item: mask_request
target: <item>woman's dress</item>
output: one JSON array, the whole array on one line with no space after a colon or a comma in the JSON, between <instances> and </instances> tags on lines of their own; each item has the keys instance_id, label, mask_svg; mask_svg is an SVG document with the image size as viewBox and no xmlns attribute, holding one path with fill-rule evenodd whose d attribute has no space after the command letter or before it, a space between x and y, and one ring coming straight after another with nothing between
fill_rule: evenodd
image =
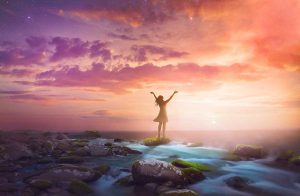
<instances>
[{"instance_id":1,"label":"woman's dress","mask_svg":"<svg viewBox=\"0 0 300 196\"><path fill-rule=\"evenodd\" d=\"M168 119L166 109L167 102L165 100L163 103L159 104L160 110L158 116L152 121L157 122L168 122Z\"/></svg>"}]
</instances>

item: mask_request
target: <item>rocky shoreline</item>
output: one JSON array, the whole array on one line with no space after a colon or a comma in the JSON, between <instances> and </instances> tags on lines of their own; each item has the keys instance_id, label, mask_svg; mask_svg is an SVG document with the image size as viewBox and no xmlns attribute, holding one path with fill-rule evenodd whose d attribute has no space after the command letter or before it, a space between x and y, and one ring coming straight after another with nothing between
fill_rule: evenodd
<instances>
[{"instance_id":1,"label":"rocky shoreline","mask_svg":"<svg viewBox=\"0 0 300 196\"><path fill-rule=\"evenodd\" d=\"M175 195L192 196L199 194L188 187L193 184L201 182L207 178L206 174L217 169L205 164L182 160L179 156L174 155L171 162L154 159L140 159L144 152L126 146L125 143L139 143L136 141L125 141L118 138L112 139L102 138L100 134L96 131L86 131L75 136L67 133L35 132L0 132L0 195L20 195L24 196L37 195L96 195L90 184L100 179L103 175L116 170L112 170L111 165L98 163L96 160L104 160L112 158L118 159L120 157L130 157L134 160L131 166L120 170L129 174L119 179L114 182L116 187L138 187L156 195L171 196ZM248 161L265 158L267 154L262 147L246 145L237 145L235 149L224 154L223 160L231 162L242 161ZM270 163L278 167L286 167L295 172L299 172L299 155L291 151L283 151ZM248 189L251 184L251 180L238 176L233 176L223 181L227 186L237 190L245 189L246 191L251 193L254 189ZM154 138L145 140L142 144L150 146L161 145ZM196 148L201 146L201 143L187 145L187 148ZM167 144L171 140L165 140L162 144Z\"/></svg>"}]
</instances>

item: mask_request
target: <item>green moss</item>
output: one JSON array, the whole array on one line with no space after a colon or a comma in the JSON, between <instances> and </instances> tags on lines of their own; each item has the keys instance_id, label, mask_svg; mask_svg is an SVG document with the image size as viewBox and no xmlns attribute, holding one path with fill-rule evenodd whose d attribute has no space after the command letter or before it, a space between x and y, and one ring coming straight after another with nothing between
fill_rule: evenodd
<instances>
[{"instance_id":1,"label":"green moss","mask_svg":"<svg viewBox=\"0 0 300 196\"><path fill-rule=\"evenodd\" d=\"M35 180L32 180L30 183L31 186L38 189L42 190L50 188L52 186L52 182L47 180L39 179Z\"/></svg>"},{"instance_id":2,"label":"green moss","mask_svg":"<svg viewBox=\"0 0 300 196\"><path fill-rule=\"evenodd\" d=\"M300 155L294 155L293 157L289 159L289 163L291 163L295 165L300 165Z\"/></svg>"},{"instance_id":3,"label":"green moss","mask_svg":"<svg viewBox=\"0 0 300 196\"><path fill-rule=\"evenodd\" d=\"M81 195L88 194L93 192L91 188L90 189L89 185L82 181L78 180L74 180L70 183L68 191L76 195Z\"/></svg>"},{"instance_id":4,"label":"green moss","mask_svg":"<svg viewBox=\"0 0 300 196\"><path fill-rule=\"evenodd\" d=\"M57 162L62 163L78 163L83 162L83 159L81 157L77 156L64 156L59 158L58 158Z\"/></svg>"},{"instance_id":5,"label":"green moss","mask_svg":"<svg viewBox=\"0 0 300 196\"><path fill-rule=\"evenodd\" d=\"M167 138L162 138L158 139L158 137L150 137L152 138L147 138L143 140L144 145L149 146L155 146L169 143L171 140Z\"/></svg>"},{"instance_id":6,"label":"green moss","mask_svg":"<svg viewBox=\"0 0 300 196\"><path fill-rule=\"evenodd\" d=\"M279 157L278 155L277 160L282 161L287 161L293 157L294 155L295 157L295 155L294 151L290 150L286 150L288 151L285 151L279 154Z\"/></svg>"},{"instance_id":7,"label":"green moss","mask_svg":"<svg viewBox=\"0 0 300 196\"><path fill-rule=\"evenodd\" d=\"M200 163L196 163L182 160L178 159L175 160L171 162L174 166L181 168L193 168L200 171L211 171L212 169L208 166Z\"/></svg>"},{"instance_id":8,"label":"green moss","mask_svg":"<svg viewBox=\"0 0 300 196\"><path fill-rule=\"evenodd\" d=\"M110 169L110 166L106 165L102 165L98 166L92 169L95 171L103 175L103 174L107 173Z\"/></svg>"},{"instance_id":9,"label":"green moss","mask_svg":"<svg viewBox=\"0 0 300 196\"><path fill-rule=\"evenodd\" d=\"M225 160L230 161L239 161L242 159L240 157L236 155L231 152L226 153L225 156L221 159Z\"/></svg>"},{"instance_id":10,"label":"green moss","mask_svg":"<svg viewBox=\"0 0 300 196\"><path fill-rule=\"evenodd\" d=\"M194 183L199 181L205 179L205 177L200 170L196 169L192 167L188 167L190 168L185 168L181 169L182 172L185 179L189 183Z\"/></svg>"}]
</instances>

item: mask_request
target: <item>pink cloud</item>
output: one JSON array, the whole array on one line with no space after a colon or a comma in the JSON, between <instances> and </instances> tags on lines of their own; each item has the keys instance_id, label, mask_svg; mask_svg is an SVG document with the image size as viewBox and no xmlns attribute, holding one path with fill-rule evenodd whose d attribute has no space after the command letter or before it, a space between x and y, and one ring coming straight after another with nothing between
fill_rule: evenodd
<instances>
[{"instance_id":1,"label":"pink cloud","mask_svg":"<svg viewBox=\"0 0 300 196\"><path fill-rule=\"evenodd\" d=\"M148 85L152 83L186 84L188 83L196 88L201 88L203 84L214 87L225 81L248 81L260 79L261 75L252 67L248 65L238 64L234 64L227 66L210 65L202 66L195 64L188 64L168 65L160 67L152 64L146 64L136 67L125 67L118 70L107 70L103 64L93 64L91 70L81 71L78 66L72 67L65 66L59 70L51 70L43 72L37 75L35 85L65 87L71 86L84 87L98 87L105 90L116 93L124 93L129 91L129 89L136 88L143 88L145 83Z\"/></svg>"}]
</instances>

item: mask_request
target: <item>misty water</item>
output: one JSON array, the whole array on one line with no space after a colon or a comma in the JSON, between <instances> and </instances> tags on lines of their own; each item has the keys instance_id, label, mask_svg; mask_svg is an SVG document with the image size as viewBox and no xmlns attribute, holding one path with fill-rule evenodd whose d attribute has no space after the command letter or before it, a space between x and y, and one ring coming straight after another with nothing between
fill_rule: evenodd
<instances>
[{"instance_id":1,"label":"misty water","mask_svg":"<svg viewBox=\"0 0 300 196\"><path fill-rule=\"evenodd\" d=\"M129 147L144 152L140 155L132 155L125 157L110 157L100 158L89 164L107 164L111 166L111 169L108 173L92 184L95 194L108 195L149 195L153 195L152 191L147 192L143 189L137 186L125 187L115 184L117 180L125 176L130 175L130 169L132 164L135 160L148 159L157 159L170 162L176 158L169 158L174 157L189 161L191 161L206 164L212 167L214 171L204 172L207 178L200 182L188 186L188 188L193 190L202 195L257 195L257 190L264 195L286 195L293 196L299 195L300 191L300 174L298 173L269 166L265 164L271 161L270 157L264 159L248 161L241 161L235 162L222 160L222 158L227 151L223 149L210 147L189 147L185 144L178 142L173 142L169 144L153 147L148 147L138 143L123 142L123 144ZM249 179L249 190L245 191L239 191L228 186L224 181L233 176L239 176Z\"/></svg>"}]
</instances>

